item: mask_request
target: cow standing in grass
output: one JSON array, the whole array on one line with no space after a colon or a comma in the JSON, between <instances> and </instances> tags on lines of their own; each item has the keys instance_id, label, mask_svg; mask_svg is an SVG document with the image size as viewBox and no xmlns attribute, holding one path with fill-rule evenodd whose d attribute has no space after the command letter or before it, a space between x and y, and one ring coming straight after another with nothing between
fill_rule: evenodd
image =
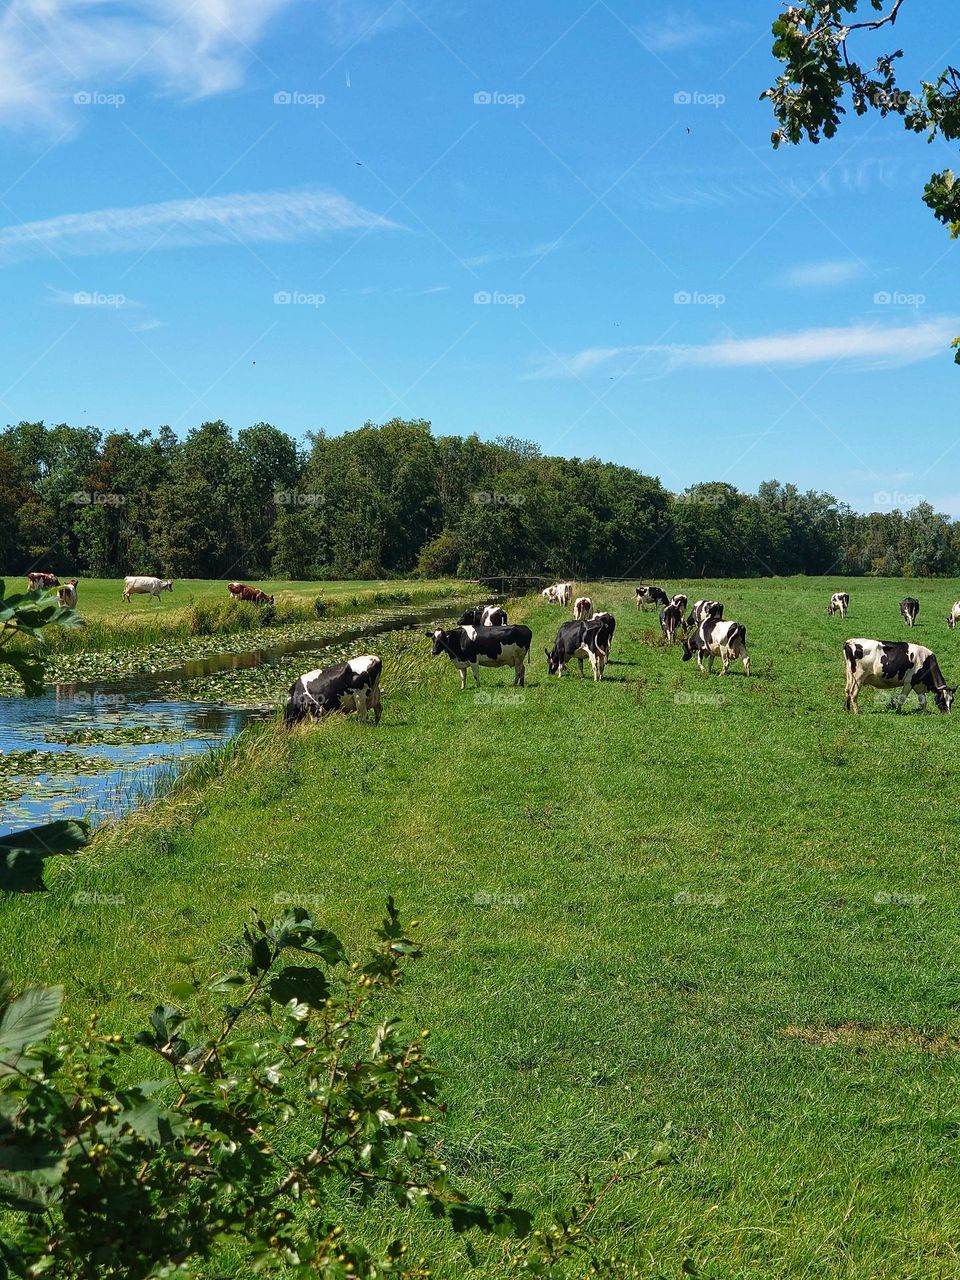
<instances>
[{"instance_id":1,"label":"cow standing in grass","mask_svg":"<svg viewBox=\"0 0 960 1280\"><path fill-rule=\"evenodd\" d=\"M636 608L639 610L648 605L656 606L661 605L665 606L669 603L669 599L664 590L658 586L642 585L635 589Z\"/></svg>"},{"instance_id":2,"label":"cow standing in grass","mask_svg":"<svg viewBox=\"0 0 960 1280\"><path fill-rule=\"evenodd\" d=\"M671 601L660 613L660 624L664 638L672 645L677 633L683 627L682 607L675 601Z\"/></svg>"},{"instance_id":3,"label":"cow standing in grass","mask_svg":"<svg viewBox=\"0 0 960 1280\"><path fill-rule=\"evenodd\" d=\"M261 589L234 582L229 584L228 589L231 596L242 601L258 604L274 604L274 596L265 594Z\"/></svg>"},{"instance_id":4,"label":"cow standing in grass","mask_svg":"<svg viewBox=\"0 0 960 1280\"><path fill-rule=\"evenodd\" d=\"M382 710L379 684L382 672L382 661L378 655L363 655L329 668L310 671L297 678L290 687L284 715L284 725L289 727L311 718L321 719L334 712L356 712L358 719L367 721L369 710L373 711L375 725L379 723Z\"/></svg>"},{"instance_id":5,"label":"cow standing in grass","mask_svg":"<svg viewBox=\"0 0 960 1280\"><path fill-rule=\"evenodd\" d=\"M49 589L60 584L59 578L54 573L39 571L32 571L27 573L28 590Z\"/></svg>"},{"instance_id":6,"label":"cow standing in grass","mask_svg":"<svg viewBox=\"0 0 960 1280\"><path fill-rule=\"evenodd\" d=\"M680 609L682 617L682 612L686 609L688 602L688 595L681 593L677 593L672 596L670 603L677 606Z\"/></svg>"},{"instance_id":7,"label":"cow standing in grass","mask_svg":"<svg viewBox=\"0 0 960 1280\"><path fill-rule=\"evenodd\" d=\"M951 710L956 687L947 686L934 653L926 647L905 642L887 642L863 638L847 640L843 648L846 674L845 693L845 709L859 713L858 696L863 685L886 689L900 688L903 692L898 700L898 711L912 689L917 695L921 710L925 707L926 695L932 693L939 711L946 712Z\"/></svg>"},{"instance_id":8,"label":"cow standing in grass","mask_svg":"<svg viewBox=\"0 0 960 1280\"><path fill-rule=\"evenodd\" d=\"M612 640L616 627L616 619L611 612L594 612L588 621L600 623L598 635L598 644L603 649L606 661L609 657Z\"/></svg>"},{"instance_id":9,"label":"cow standing in grass","mask_svg":"<svg viewBox=\"0 0 960 1280\"><path fill-rule=\"evenodd\" d=\"M827 612L829 616L833 616L838 612L843 619L849 607L849 594L845 592L836 592L831 595L830 601Z\"/></svg>"},{"instance_id":10,"label":"cow standing in grass","mask_svg":"<svg viewBox=\"0 0 960 1280\"><path fill-rule=\"evenodd\" d=\"M750 662L746 644L745 626L737 622L708 618L683 643L682 661L687 661L696 656L698 667L701 672L711 673L714 657L719 657L722 664L721 674L726 676L731 660L742 660L745 675L750 675Z\"/></svg>"},{"instance_id":11,"label":"cow standing in grass","mask_svg":"<svg viewBox=\"0 0 960 1280\"><path fill-rule=\"evenodd\" d=\"M123 601L129 603L131 594L146 594L156 599L159 606L161 592L173 590L173 581L151 576L126 576L124 580L122 596Z\"/></svg>"},{"instance_id":12,"label":"cow standing in grass","mask_svg":"<svg viewBox=\"0 0 960 1280\"><path fill-rule=\"evenodd\" d=\"M576 599L574 603L573 610L574 620L585 620L593 611L593 605L590 598L583 596Z\"/></svg>"},{"instance_id":13,"label":"cow standing in grass","mask_svg":"<svg viewBox=\"0 0 960 1280\"><path fill-rule=\"evenodd\" d=\"M553 650L545 650L549 674L562 677L567 663L576 657L579 664L580 676L584 676L583 662L585 658L589 659L594 681L601 681L607 658L607 650L602 643L607 633L601 621L582 621L572 620L561 625L556 637Z\"/></svg>"},{"instance_id":14,"label":"cow standing in grass","mask_svg":"<svg viewBox=\"0 0 960 1280\"><path fill-rule=\"evenodd\" d=\"M57 592L58 602L62 607L71 608L76 608L78 597L77 589L78 583L78 579L73 579L58 588Z\"/></svg>"},{"instance_id":15,"label":"cow standing in grass","mask_svg":"<svg viewBox=\"0 0 960 1280\"><path fill-rule=\"evenodd\" d=\"M947 619L947 624L950 629L955 629L958 620L960 620L960 599L953 604L953 605Z\"/></svg>"},{"instance_id":16,"label":"cow standing in grass","mask_svg":"<svg viewBox=\"0 0 960 1280\"><path fill-rule=\"evenodd\" d=\"M433 656L447 655L460 673L461 691L466 687L467 671L472 670L475 684L479 686L479 667L513 666L514 670L514 686L525 686L525 666L532 642L532 632L528 627L520 625L497 626L476 628L467 625L447 630L439 629L425 633L433 642Z\"/></svg>"},{"instance_id":17,"label":"cow standing in grass","mask_svg":"<svg viewBox=\"0 0 960 1280\"><path fill-rule=\"evenodd\" d=\"M906 597L900 603L899 608L905 624L909 627L913 627L920 610L920 603L916 598Z\"/></svg>"}]
</instances>

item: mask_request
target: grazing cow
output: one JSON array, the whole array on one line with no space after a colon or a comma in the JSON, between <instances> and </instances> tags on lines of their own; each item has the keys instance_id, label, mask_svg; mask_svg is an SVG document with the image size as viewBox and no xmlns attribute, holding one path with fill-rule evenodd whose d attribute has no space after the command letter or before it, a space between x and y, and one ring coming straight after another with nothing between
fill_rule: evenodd
<instances>
[{"instance_id":1,"label":"grazing cow","mask_svg":"<svg viewBox=\"0 0 960 1280\"><path fill-rule=\"evenodd\" d=\"M616 619L610 612L594 612L588 621L600 623L600 630L598 636L598 643L605 653L605 659L608 659L613 636L616 628Z\"/></svg>"},{"instance_id":2,"label":"grazing cow","mask_svg":"<svg viewBox=\"0 0 960 1280\"><path fill-rule=\"evenodd\" d=\"M591 620L574 620L562 624L557 634L552 652L545 649L549 674L563 677L565 664L574 658L578 660L581 678L584 674L583 665L584 657L589 659L594 681L601 681L607 658L607 651L603 643L606 633L603 622Z\"/></svg>"},{"instance_id":3,"label":"grazing cow","mask_svg":"<svg viewBox=\"0 0 960 1280\"><path fill-rule=\"evenodd\" d=\"M673 644L677 631L681 629L683 624L683 614L682 607L672 600L661 612L660 621L662 632L668 643Z\"/></svg>"},{"instance_id":4,"label":"grazing cow","mask_svg":"<svg viewBox=\"0 0 960 1280\"><path fill-rule=\"evenodd\" d=\"M886 642L870 639L850 639L843 646L846 667L845 708L859 714L858 697L863 684L880 688L902 688L903 692L898 703L898 711L911 690L917 693L921 711L925 706L926 694L932 692L937 706L943 713L951 710L956 687L946 685L935 654L926 647L905 642Z\"/></svg>"},{"instance_id":5,"label":"grazing cow","mask_svg":"<svg viewBox=\"0 0 960 1280\"><path fill-rule=\"evenodd\" d=\"M908 627L913 627L920 609L920 604L917 599L910 597L906 597L900 603L899 608L904 621Z\"/></svg>"},{"instance_id":6,"label":"grazing cow","mask_svg":"<svg viewBox=\"0 0 960 1280\"><path fill-rule=\"evenodd\" d=\"M525 667L532 641L532 632L528 627L520 625L495 626L476 628L467 624L450 630L438 629L425 633L433 642L432 656L446 654L460 673L461 689L466 688L467 670L472 670L476 685L479 685L479 667L513 666L514 670L514 686L525 686Z\"/></svg>"},{"instance_id":7,"label":"grazing cow","mask_svg":"<svg viewBox=\"0 0 960 1280\"><path fill-rule=\"evenodd\" d=\"M585 596L576 598L573 607L573 612L574 620L585 620L593 611L593 605L591 599Z\"/></svg>"},{"instance_id":8,"label":"grazing cow","mask_svg":"<svg viewBox=\"0 0 960 1280\"><path fill-rule=\"evenodd\" d=\"M290 727L308 718L321 718L333 712L356 712L359 719L367 721L369 710L373 710L375 724L379 723L382 711L379 684L382 671L382 660L379 656L365 655L328 668L310 671L297 678L290 688L284 715L284 726Z\"/></svg>"},{"instance_id":9,"label":"grazing cow","mask_svg":"<svg viewBox=\"0 0 960 1280\"><path fill-rule=\"evenodd\" d=\"M686 594L678 593L671 598L671 603L677 606L681 611L685 610L688 602L688 598Z\"/></svg>"},{"instance_id":10,"label":"grazing cow","mask_svg":"<svg viewBox=\"0 0 960 1280\"><path fill-rule=\"evenodd\" d=\"M705 620L722 620L724 605L719 601L697 600L694 604L691 612L684 624L686 628L699 627Z\"/></svg>"},{"instance_id":11,"label":"grazing cow","mask_svg":"<svg viewBox=\"0 0 960 1280\"><path fill-rule=\"evenodd\" d=\"M827 612L830 617L839 612L842 618L846 616L847 609L849 608L849 594L845 592L836 592L831 595L830 601Z\"/></svg>"},{"instance_id":12,"label":"grazing cow","mask_svg":"<svg viewBox=\"0 0 960 1280\"><path fill-rule=\"evenodd\" d=\"M60 606L73 609L76 608L78 596L77 590L78 580L74 578L58 588L57 595Z\"/></svg>"},{"instance_id":13,"label":"grazing cow","mask_svg":"<svg viewBox=\"0 0 960 1280\"><path fill-rule=\"evenodd\" d=\"M274 595L268 596L260 589L243 584L234 582L229 584L228 590L231 596L242 601L258 604L274 604Z\"/></svg>"},{"instance_id":14,"label":"grazing cow","mask_svg":"<svg viewBox=\"0 0 960 1280\"><path fill-rule=\"evenodd\" d=\"M48 589L60 585L60 580L55 574L47 572L37 571L27 573L28 590L43 589Z\"/></svg>"},{"instance_id":15,"label":"grazing cow","mask_svg":"<svg viewBox=\"0 0 960 1280\"><path fill-rule=\"evenodd\" d=\"M125 576L122 598L125 602L129 602L131 594L146 594L155 598L159 606L161 591L173 591L173 581L165 580L152 576Z\"/></svg>"},{"instance_id":16,"label":"grazing cow","mask_svg":"<svg viewBox=\"0 0 960 1280\"><path fill-rule=\"evenodd\" d=\"M548 602L552 604L567 605L571 602L573 595L573 584L568 582L555 584L544 589L541 593Z\"/></svg>"},{"instance_id":17,"label":"grazing cow","mask_svg":"<svg viewBox=\"0 0 960 1280\"><path fill-rule=\"evenodd\" d=\"M949 629L954 629L958 620L960 617L960 599L953 604L950 613L947 618L947 622Z\"/></svg>"},{"instance_id":18,"label":"grazing cow","mask_svg":"<svg viewBox=\"0 0 960 1280\"><path fill-rule=\"evenodd\" d=\"M683 643L682 661L687 661L696 655L699 671L704 672L704 656L708 657L706 671L711 673L714 657L720 657L722 665L722 675L726 675L731 660L742 660L745 675L750 675L750 663L746 643L745 626L734 621L723 621L717 618L707 618Z\"/></svg>"},{"instance_id":19,"label":"grazing cow","mask_svg":"<svg viewBox=\"0 0 960 1280\"><path fill-rule=\"evenodd\" d=\"M669 603L669 599L661 587L640 585L635 589L636 606L638 610L647 605L661 605L665 606Z\"/></svg>"}]
</instances>

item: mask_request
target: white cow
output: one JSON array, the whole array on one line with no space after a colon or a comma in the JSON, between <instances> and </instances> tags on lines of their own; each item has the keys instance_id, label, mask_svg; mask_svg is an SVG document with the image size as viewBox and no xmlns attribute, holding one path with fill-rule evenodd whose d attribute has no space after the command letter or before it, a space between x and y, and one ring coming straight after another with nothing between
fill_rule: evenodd
<instances>
[{"instance_id":1,"label":"white cow","mask_svg":"<svg viewBox=\"0 0 960 1280\"><path fill-rule=\"evenodd\" d=\"M714 657L720 657L722 665L722 674L726 676L731 660L742 660L745 675L750 675L750 662L746 644L745 626L737 622L708 618L683 643L682 661L687 661L696 655L699 671L711 673ZM707 659L706 670L703 665L705 655Z\"/></svg>"},{"instance_id":2,"label":"white cow","mask_svg":"<svg viewBox=\"0 0 960 1280\"><path fill-rule=\"evenodd\" d=\"M125 602L129 602L131 594L146 594L155 598L160 605L160 592L173 590L173 581L151 576L125 576L122 598Z\"/></svg>"},{"instance_id":3,"label":"white cow","mask_svg":"<svg viewBox=\"0 0 960 1280\"><path fill-rule=\"evenodd\" d=\"M951 710L956 687L947 686L934 653L926 647L906 642L885 642L872 639L854 639L847 640L843 649L846 669L845 708L859 713L857 698L863 685L887 689L900 687L903 691L898 701L899 710L911 690L916 692L922 711L928 693L932 693L938 708L945 713Z\"/></svg>"},{"instance_id":4,"label":"white cow","mask_svg":"<svg viewBox=\"0 0 960 1280\"><path fill-rule=\"evenodd\" d=\"M571 603L573 596L573 583L569 582L557 583L544 589L541 593L548 602L565 606Z\"/></svg>"},{"instance_id":5,"label":"white cow","mask_svg":"<svg viewBox=\"0 0 960 1280\"><path fill-rule=\"evenodd\" d=\"M953 605L947 619L948 626L950 629L954 629L958 620L960 620L960 599L953 604Z\"/></svg>"}]
</instances>

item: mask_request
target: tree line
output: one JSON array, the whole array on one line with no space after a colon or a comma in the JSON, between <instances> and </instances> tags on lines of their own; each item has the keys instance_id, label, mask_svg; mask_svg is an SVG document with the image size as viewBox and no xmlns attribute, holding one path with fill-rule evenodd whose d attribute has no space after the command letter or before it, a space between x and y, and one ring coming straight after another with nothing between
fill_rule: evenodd
<instances>
[{"instance_id":1,"label":"tree line","mask_svg":"<svg viewBox=\"0 0 960 1280\"><path fill-rule=\"evenodd\" d=\"M860 514L831 495L769 480L752 495L723 482L706 482L672 494L657 478L602 460L545 456L535 444L511 437L435 436L428 421L393 420L336 436L314 433L301 443L266 422L233 433L223 421L205 422L180 439L170 429L104 432L93 428L21 422L0 432L0 565L9 576L37 566L103 578L145 572L180 577L315 579L457 574L468 577L516 574L659 577L707 577L805 574L960 575L960 525L922 501L910 509Z\"/></svg>"}]
</instances>

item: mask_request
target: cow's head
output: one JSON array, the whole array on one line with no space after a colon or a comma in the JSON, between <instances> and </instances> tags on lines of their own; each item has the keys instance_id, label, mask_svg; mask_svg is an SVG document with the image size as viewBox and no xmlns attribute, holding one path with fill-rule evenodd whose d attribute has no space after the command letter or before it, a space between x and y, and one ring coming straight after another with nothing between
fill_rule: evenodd
<instances>
[{"instance_id":1,"label":"cow's head","mask_svg":"<svg viewBox=\"0 0 960 1280\"><path fill-rule=\"evenodd\" d=\"M698 635L695 633L686 637L682 643L682 661L687 661L694 657L699 648Z\"/></svg>"},{"instance_id":2,"label":"cow's head","mask_svg":"<svg viewBox=\"0 0 960 1280\"><path fill-rule=\"evenodd\" d=\"M547 650L544 651L546 656L549 674L553 675L557 673L561 665L561 652L559 646L556 646L553 651Z\"/></svg>"},{"instance_id":3,"label":"cow's head","mask_svg":"<svg viewBox=\"0 0 960 1280\"><path fill-rule=\"evenodd\" d=\"M432 652L432 656L438 656L449 650L449 637L450 633L438 628L431 632L425 632L426 638L433 640Z\"/></svg>"},{"instance_id":4,"label":"cow's head","mask_svg":"<svg viewBox=\"0 0 960 1280\"><path fill-rule=\"evenodd\" d=\"M172 592L174 584L172 580L165 580L161 582L160 591L170 591Z\"/></svg>"},{"instance_id":5,"label":"cow's head","mask_svg":"<svg viewBox=\"0 0 960 1280\"><path fill-rule=\"evenodd\" d=\"M957 687L943 686L934 690L934 696L937 707L941 712L950 713L957 690Z\"/></svg>"}]
</instances>

